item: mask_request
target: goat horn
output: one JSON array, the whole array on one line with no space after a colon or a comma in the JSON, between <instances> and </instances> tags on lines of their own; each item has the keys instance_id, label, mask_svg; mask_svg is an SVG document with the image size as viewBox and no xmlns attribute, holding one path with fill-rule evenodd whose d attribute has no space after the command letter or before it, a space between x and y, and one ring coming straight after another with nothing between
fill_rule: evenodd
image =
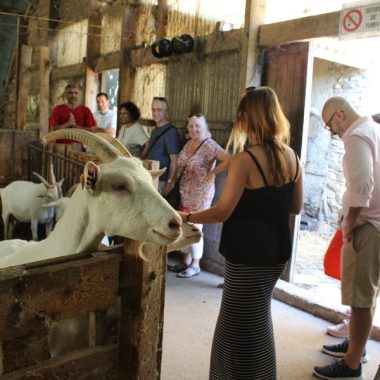
<instances>
[{"instance_id":1,"label":"goat horn","mask_svg":"<svg viewBox=\"0 0 380 380\"><path fill-rule=\"evenodd\" d=\"M32 174L36 177L47 187L51 187L51 185L47 182L48 181L44 178L39 174L33 171Z\"/></svg>"},{"instance_id":2,"label":"goat horn","mask_svg":"<svg viewBox=\"0 0 380 380\"><path fill-rule=\"evenodd\" d=\"M117 149L118 149L121 154L125 157L131 158L132 157L133 157L127 148L118 140L110 135L106 133L101 132L99 133L95 133L99 136L100 136L110 143Z\"/></svg>"},{"instance_id":3,"label":"goat horn","mask_svg":"<svg viewBox=\"0 0 380 380\"><path fill-rule=\"evenodd\" d=\"M50 164L50 173L52 185L55 186L56 184L56 180L54 172L53 164Z\"/></svg>"},{"instance_id":4,"label":"goat horn","mask_svg":"<svg viewBox=\"0 0 380 380\"><path fill-rule=\"evenodd\" d=\"M58 139L69 139L77 141L84 144L92 149L94 152L102 162L110 162L123 155L107 141L93 133L82 129L72 128L67 128L48 133L42 139L43 143L47 144L54 141Z\"/></svg>"}]
</instances>

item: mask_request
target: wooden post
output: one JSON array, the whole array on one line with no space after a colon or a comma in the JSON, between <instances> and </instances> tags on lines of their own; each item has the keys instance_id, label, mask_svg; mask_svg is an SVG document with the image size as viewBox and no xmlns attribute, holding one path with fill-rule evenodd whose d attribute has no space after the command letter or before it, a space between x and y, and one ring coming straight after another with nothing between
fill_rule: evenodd
<instances>
[{"instance_id":1,"label":"wooden post","mask_svg":"<svg viewBox=\"0 0 380 380\"><path fill-rule=\"evenodd\" d=\"M49 47L45 46L41 46L40 51L40 80L39 103L39 115L40 133L40 137L42 137L48 133L49 104L49 82L51 69L49 51Z\"/></svg>"},{"instance_id":2,"label":"wooden post","mask_svg":"<svg viewBox=\"0 0 380 380\"><path fill-rule=\"evenodd\" d=\"M88 32L87 41L86 64L85 96L85 105L92 109L95 109L97 86L97 74L95 70L96 62L97 58L100 56L101 44L102 20L102 14L97 9L97 2L90 1L90 16L88 19Z\"/></svg>"},{"instance_id":3,"label":"wooden post","mask_svg":"<svg viewBox=\"0 0 380 380\"><path fill-rule=\"evenodd\" d=\"M159 39L164 38L166 35L167 24L168 12L167 0L158 0L158 9L156 23L156 38Z\"/></svg>"},{"instance_id":4,"label":"wooden post","mask_svg":"<svg viewBox=\"0 0 380 380\"><path fill-rule=\"evenodd\" d=\"M131 100L134 91L135 69L130 66L130 51L136 44L136 35L137 25L139 18L141 6L129 4L125 9L122 20L121 45L120 49L121 53L120 57L119 76L119 104Z\"/></svg>"},{"instance_id":5,"label":"wooden post","mask_svg":"<svg viewBox=\"0 0 380 380\"><path fill-rule=\"evenodd\" d=\"M260 51L258 45L258 33L260 25L264 23L265 20L266 0L246 0L245 15L244 31L241 54L241 68L239 86L239 93L243 94L245 88L251 85L257 86L261 84Z\"/></svg>"},{"instance_id":6,"label":"wooden post","mask_svg":"<svg viewBox=\"0 0 380 380\"><path fill-rule=\"evenodd\" d=\"M119 372L120 378L128 378L129 380L146 379L152 380L160 378L162 354L163 322L165 298L165 281L167 256L165 247L149 243L144 246L143 258L139 253L141 242L134 241L126 239L124 245L124 256L120 266L120 288L121 304L119 328ZM154 170L159 170L159 161L144 161L144 167Z\"/></svg>"},{"instance_id":7,"label":"wooden post","mask_svg":"<svg viewBox=\"0 0 380 380\"><path fill-rule=\"evenodd\" d=\"M30 72L32 56L32 46L22 45L21 50L20 64L18 86L17 109L16 117L17 123L17 129L20 129L24 130L25 128L27 113L27 108L28 96L30 84Z\"/></svg>"}]
</instances>

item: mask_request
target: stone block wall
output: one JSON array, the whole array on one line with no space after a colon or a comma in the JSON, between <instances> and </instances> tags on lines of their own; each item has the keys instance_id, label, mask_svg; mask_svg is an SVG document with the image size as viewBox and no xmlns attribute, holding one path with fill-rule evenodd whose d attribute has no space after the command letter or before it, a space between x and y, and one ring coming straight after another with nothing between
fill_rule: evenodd
<instances>
[{"instance_id":1,"label":"stone block wall","mask_svg":"<svg viewBox=\"0 0 380 380\"><path fill-rule=\"evenodd\" d=\"M325 101L332 96L341 96L346 98L360 114L368 113L368 95L371 91L371 77L370 72L315 58L314 67L308 142L305 169L305 181L304 208L302 216L301 228L319 231L328 234L337 227L342 196L345 186L342 167L342 158L344 153L342 141L337 137L332 138L328 130L326 130L320 114Z\"/></svg>"}]
</instances>

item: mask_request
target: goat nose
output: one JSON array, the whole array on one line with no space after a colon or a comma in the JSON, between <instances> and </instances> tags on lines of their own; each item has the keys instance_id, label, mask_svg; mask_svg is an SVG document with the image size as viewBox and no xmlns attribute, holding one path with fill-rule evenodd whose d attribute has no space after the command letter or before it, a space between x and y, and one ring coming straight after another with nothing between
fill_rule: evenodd
<instances>
[{"instance_id":1,"label":"goat nose","mask_svg":"<svg viewBox=\"0 0 380 380\"><path fill-rule=\"evenodd\" d=\"M169 221L169 228L175 230L179 230L181 228L182 222L182 221L179 215L173 218Z\"/></svg>"}]
</instances>

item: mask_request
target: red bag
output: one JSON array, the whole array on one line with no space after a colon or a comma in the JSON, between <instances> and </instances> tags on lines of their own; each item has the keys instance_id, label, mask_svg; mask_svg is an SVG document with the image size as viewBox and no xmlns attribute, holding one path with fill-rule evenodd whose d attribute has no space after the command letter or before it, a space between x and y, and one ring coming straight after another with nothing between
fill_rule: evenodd
<instances>
[{"instance_id":1,"label":"red bag","mask_svg":"<svg viewBox=\"0 0 380 380\"><path fill-rule=\"evenodd\" d=\"M343 245L343 241L342 230L338 229L335 233L326 251L324 258L324 273L329 276L336 279L341 280L341 250Z\"/></svg>"}]
</instances>

